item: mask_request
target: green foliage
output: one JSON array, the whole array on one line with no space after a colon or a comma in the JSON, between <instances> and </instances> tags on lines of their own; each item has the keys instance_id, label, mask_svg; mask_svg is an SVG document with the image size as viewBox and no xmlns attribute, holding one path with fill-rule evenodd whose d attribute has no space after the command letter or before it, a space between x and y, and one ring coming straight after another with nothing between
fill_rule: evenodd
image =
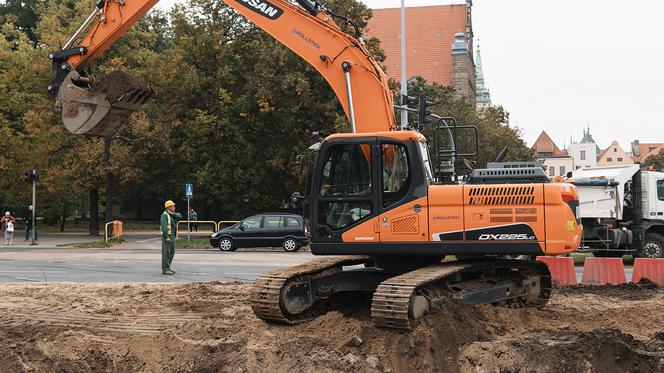
<instances>
[{"instance_id":1,"label":"green foliage","mask_svg":"<svg viewBox=\"0 0 664 373\"><path fill-rule=\"evenodd\" d=\"M408 89L408 95L414 97L424 96L435 104L430 107L432 112L441 116L454 118L459 125L472 125L477 126L479 135L479 148L475 148L474 133L469 129L459 129L458 135L457 153L479 153L474 157L466 157L476 162L476 168L486 167L487 162L492 162L505 145L509 145L509 149L504 161L524 161L533 159L532 151L524 142L520 128L509 124L509 113L501 106L494 106L482 109L478 112L465 98L457 94L453 88L441 85L435 82L430 84L419 76L409 82ZM431 128L439 124L432 120L431 124L421 130L428 138L432 138ZM417 123L417 118L416 114L411 113L409 117L409 123ZM459 170L460 175L470 171L464 168ZM449 140L442 143L446 148L450 147ZM398 85L394 83L394 92L398 92ZM398 95L394 95L397 103Z\"/></svg>"},{"instance_id":2,"label":"green foliage","mask_svg":"<svg viewBox=\"0 0 664 373\"><path fill-rule=\"evenodd\" d=\"M661 150L658 154L654 154L645 159L645 163L648 167L652 166L654 170L660 172L664 172L664 150Z\"/></svg>"}]
</instances>

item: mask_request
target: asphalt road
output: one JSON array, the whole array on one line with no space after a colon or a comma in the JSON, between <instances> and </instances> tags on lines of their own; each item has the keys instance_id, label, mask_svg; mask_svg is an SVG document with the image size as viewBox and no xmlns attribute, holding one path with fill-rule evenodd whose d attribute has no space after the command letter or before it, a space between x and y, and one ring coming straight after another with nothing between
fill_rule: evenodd
<instances>
[{"instance_id":1,"label":"asphalt road","mask_svg":"<svg viewBox=\"0 0 664 373\"><path fill-rule=\"evenodd\" d=\"M252 281L262 273L295 265L317 258L308 252L287 253L278 248L272 249L240 249L234 252L225 253L215 249L183 249L177 250L172 268L177 273L172 276L161 275L161 256L160 239L158 233L149 232L127 233L125 243L117 248L101 249L82 249L61 247L62 244L91 241L89 236L79 234L51 235L46 234L42 237L38 246L30 246L29 242L17 241L14 247L0 247L0 282L143 282ZM583 267L576 267L577 280L581 280ZM196 239L209 237L209 232L191 236ZM627 280L631 281L632 269L628 267L626 271Z\"/></svg>"},{"instance_id":2,"label":"asphalt road","mask_svg":"<svg viewBox=\"0 0 664 373\"><path fill-rule=\"evenodd\" d=\"M140 249L75 249L13 248L3 249L0 255L0 282L147 282L252 281L261 273L298 264L314 257L308 252L288 253L270 250L243 252L223 253L215 249L203 250L183 249L176 252L172 268L177 273L172 276L161 275L161 250L152 248Z\"/></svg>"}]
</instances>

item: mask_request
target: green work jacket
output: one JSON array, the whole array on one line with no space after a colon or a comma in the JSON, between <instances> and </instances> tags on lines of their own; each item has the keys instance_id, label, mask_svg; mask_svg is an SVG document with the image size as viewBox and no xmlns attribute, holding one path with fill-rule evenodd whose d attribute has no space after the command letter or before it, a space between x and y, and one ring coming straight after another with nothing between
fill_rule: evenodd
<instances>
[{"instance_id":1,"label":"green work jacket","mask_svg":"<svg viewBox=\"0 0 664 373\"><path fill-rule=\"evenodd\" d=\"M160 218L160 224L162 239L165 239L169 237L174 241L176 237L177 222L182 219L182 215L176 212L171 215L165 209Z\"/></svg>"}]
</instances>

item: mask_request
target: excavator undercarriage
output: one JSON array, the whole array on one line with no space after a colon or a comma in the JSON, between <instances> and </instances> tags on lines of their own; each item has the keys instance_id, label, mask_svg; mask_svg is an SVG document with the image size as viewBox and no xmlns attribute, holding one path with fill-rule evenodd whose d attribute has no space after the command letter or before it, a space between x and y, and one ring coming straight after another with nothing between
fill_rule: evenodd
<instances>
[{"instance_id":1,"label":"excavator undercarriage","mask_svg":"<svg viewBox=\"0 0 664 373\"><path fill-rule=\"evenodd\" d=\"M543 307L550 297L551 287L550 274L546 265L536 261L491 259L431 263L412 270L412 262L401 268L393 263L387 263L384 258L356 257L337 257L319 260L262 275L257 280L250 299L253 311L261 319L272 322L291 324L311 319L336 307L341 308L360 299L372 297L371 314L374 323L377 327L409 330L414 328L421 317L446 302L453 300L468 304L490 304L511 307Z\"/></svg>"}]
</instances>

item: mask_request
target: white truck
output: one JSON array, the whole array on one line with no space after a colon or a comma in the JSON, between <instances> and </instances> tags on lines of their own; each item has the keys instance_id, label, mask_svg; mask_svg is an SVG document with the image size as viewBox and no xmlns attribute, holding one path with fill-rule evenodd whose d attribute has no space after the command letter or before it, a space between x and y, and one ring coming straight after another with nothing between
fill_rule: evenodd
<instances>
[{"instance_id":1,"label":"white truck","mask_svg":"<svg viewBox=\"0 0 664 373\"><path fill-rule=\"evenodd\" d=\"M583 224L583 237L581 251L592 252L595 256L608 257L618 257L628 253L637 257L658 258L664 257L664 173L641 170L640 164L625 166L587 168L573 171L567 181L573 183L577 188L579 196L579 215Z\"/></svg>"}]
</instances>

